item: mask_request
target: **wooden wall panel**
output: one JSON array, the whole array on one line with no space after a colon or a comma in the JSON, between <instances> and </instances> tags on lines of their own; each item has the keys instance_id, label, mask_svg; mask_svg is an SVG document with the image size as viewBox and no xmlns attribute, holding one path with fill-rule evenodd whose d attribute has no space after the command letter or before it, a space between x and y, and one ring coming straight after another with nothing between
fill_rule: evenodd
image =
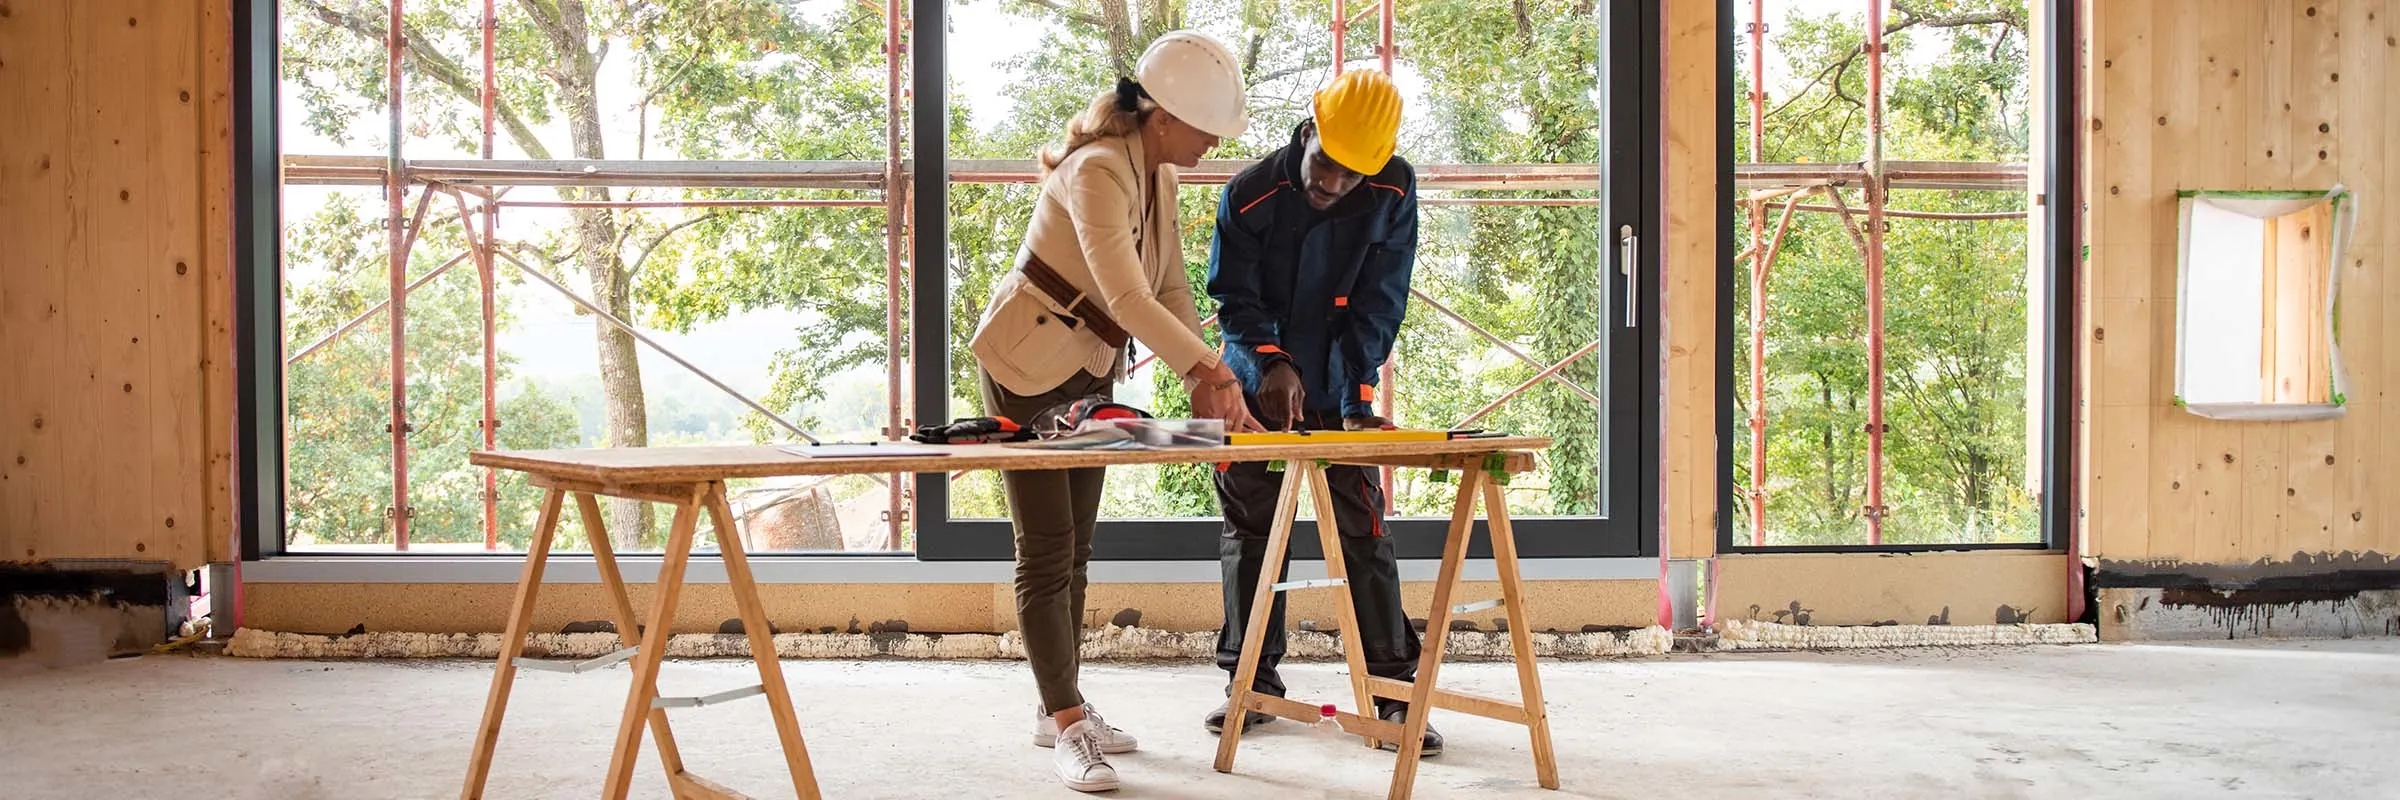
<instances>
[{"instance_id":1,"label":"wooden wall panel","mask_svg":"<svg viewBox=\"0 0 2400 800\"><path fill-rule=\"evenodd\" d=\"M58 3L22 4L0 22L0 108L7 108L0 148L0 240L10 243L0 249L0 341L6 344L0 364L0 559L38 556L34 532L64 527L65 451L59 432L63 423L49 378L58 374L67 335L60 305L69 259L66 235L72 217L64 201L72 160L68 151L71 89L68 81L70 8Z\"/></svg>"},{"instance_id":2,"label":"wooden wall panel","mask_svg":"<svg viewBox=\"0 0 2400 800\"><path fill-rule=\"evenodd\" d=\"M202 246L193 265L203 272L201 310L202 431L206 458L203 492L203 532L206 561L227 562L238 558L233 481L237 410L233 355L235 351L233 205L233 16L230 0L200 2L199 38L200 68L190 95L200 108Z\"/></svg>"},{"instance_id":3,"label":"wooden wall panel","mask_svg":"<svg viewBox=\"0 0 2400 800\"><path fill-rule=\"evenodd\" d=\"M2378 478L2400 444L2389 416L2385 379L2400 367L2381 316L2400 307L2400 282L2381 276L2383 247L2400 221L2388 194L2400 181L2390 157L2400 116L2386 90L2400 75L2393 65L2400 0L2112 0L2089 3L2092 66L2086 84L2093 121L2085 133L2091 261L2083 282L2091 313L2084 335L2092 368L2086 379L2086 520L2090 554L2107 560L2230 563L2291 560L2295 554L2400 552L2400 529L2383 523L2400 505ZM2174 407L2177 189L2326 188L2338 182L2358 191L2363 212L2352 249L2338 268L2344 285L2340 332L2350 412L2340 420L2308 423L2230 423L2199 418Z\"/></svg>"},{"instance_id":4,"label":"wooden wall panel","mask_svg":"<svg viewBox=\"0 0 2400 800\"><path fill-rule=\"evenodd\" d=\"M204 32L203 17L226 17L226 0L99 0L79 2L0 2L0 107L8 110L0 125L0 238L0 337L9 343L0 368L0 556L8 559L125 558L196 567L212 554L206 536L227 526L206 518L231 507L209 501L208 451L230 446L230 430L211 431L203 422L208 385L203 370L207 288L209 230L228 226L202 199L209 181L201 158L204 50L223 58L229 45Z\"/></svg>"},{"instance_id":5,"label":"wooden wall panel","mask_svg":"<svg viewBox=\"0 0 2400 800\"><path fill-rule=\"evenodd\" d=\"M1666 369L1669 385L1664 404L1665 439L1661 449L1667 469L1666 516L1672 555L1684 558L1709 557L1715 552L1717 518L1716 331L1719 227L1730 206L1718 194L1718 138L1723 99L1718 96L1718 58L1724 43L1718 39L1715 3L1678 2L1666 4L1664 27L1664 164L1666 213L1663 256L1666 273L1665 338L1669 352Z\"/></svg>"}]
</instances>

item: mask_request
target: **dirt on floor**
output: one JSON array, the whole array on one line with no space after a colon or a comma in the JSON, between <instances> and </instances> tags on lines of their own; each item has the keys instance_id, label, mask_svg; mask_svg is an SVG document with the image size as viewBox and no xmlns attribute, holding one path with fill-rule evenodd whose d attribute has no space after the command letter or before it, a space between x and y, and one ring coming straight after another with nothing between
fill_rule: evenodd
<instances>
[{"instance_id":1,"label":"dirt on floor","mask_svg":"<svg viewBox=\"0 0 2400 800\"><path fill-rule=\"evenodd\" d=\"M1524 730L1503 723L1437 711L1448 752L1424 764L1417 798L1782 797L1974 798L2203 797L2400 798L2400 639L1690 655L1543 664L1541 672L1564 785L1558 793L1537 788ZM483 661L292 661L153 655L62 669L24 662L0 665L0 795L19 799L104 797L405 798L457 796L492 672ZM1033 686L1022 662L790 661L783 664L825 798L1059 798L1075 796L1049 776L1047 752L1030 744ZM1224 675L1203 662L1085 666L1086 693L1111 723L1142 738L1141 752L1114 757L1127 798L1383 798L1393 757L1283 722L1246 736L1233 775L1211 770L1216 741L1199 723L1222 699ZM588 797L599 793L626 687L626 668L581 675L526 672L517 682L486 797ZM760 797L793 797L764 703L752 700L672 712L679 748L693 772ZM704 694L756 681L744 661L675 661L662 674L666 694ZM1294 699L1348 703L1340 663L1287 666ZM1449 664L1441 682L1453 689L1512 696L1516 672L1505 663ZM666 797L665 781L647 750L635 778L635 797Z\"/></svg>"}]
</instances>

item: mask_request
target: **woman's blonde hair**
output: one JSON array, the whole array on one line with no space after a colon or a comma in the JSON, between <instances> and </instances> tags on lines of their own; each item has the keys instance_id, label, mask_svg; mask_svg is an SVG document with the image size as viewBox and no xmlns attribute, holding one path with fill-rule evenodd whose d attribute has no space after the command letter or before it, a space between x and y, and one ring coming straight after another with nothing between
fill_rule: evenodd
<instances>
[{"instance_id":1,"label":"woman's blonde hair","mask_svg":"<svg viewBox=\"0 0 2400 800\"><path fill-rule=\"evenodd\" d=\"M1099 93L1086 110L1070 120L1066 129L1063 147L1044 150L1039 156L1042 176L1046 177L1072 152L1101 138L1126 136L1136 133L1158 106L1143 93L1138 85L1128 81L1120 81L1119 87Z\"/></svg>"}]
</instances>

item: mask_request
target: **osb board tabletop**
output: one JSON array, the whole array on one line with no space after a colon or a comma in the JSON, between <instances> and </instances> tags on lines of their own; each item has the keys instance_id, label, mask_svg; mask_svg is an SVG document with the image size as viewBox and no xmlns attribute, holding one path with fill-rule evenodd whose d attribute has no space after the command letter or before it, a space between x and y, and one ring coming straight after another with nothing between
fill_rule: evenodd
<instances>
[{"instance_id":1,"label":"osb board tabletop","mask_svg":"<svg viewBox=\"0 0 2400 800\"><path fill-rule=\"evenodd\" d=\"M1036 470L1119 465L1314 460L1361 464L1427 465L1464 456L1511 453L1511 469L1524 470L1530 452L1547 448L1551 441L1537 436L1429 441L1254 445L1144 450L1071 451L1029 449L993 444L929 446L946 452L932 456L809 458L782 452L779 445L606 448L475 452L469 458L474 465L617 486L680 483L723 479L813 475L927 473L985 469Z\"/></svg>"}]
</instances>

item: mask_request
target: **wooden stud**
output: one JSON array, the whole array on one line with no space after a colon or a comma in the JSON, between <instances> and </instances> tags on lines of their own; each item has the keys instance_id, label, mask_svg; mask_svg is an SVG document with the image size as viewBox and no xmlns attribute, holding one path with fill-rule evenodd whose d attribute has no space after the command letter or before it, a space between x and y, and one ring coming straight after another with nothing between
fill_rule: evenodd
<instances>
[{"instance_id":1,"label":"wooden stud","mask_svg":"<svg viewBox=\"0 0 2400 800\"><path fill-rule=\"evenodd\" d=\"M203 404L208 561L227 562L236 560L237 500L233 483L236 406L234 329L237 321L233 306L234 219L232 105L234 35L232 4L223 2L200 2L200 76L193 103L200 108L203 244L193 268L201 275Z\"/></svg>"},{"instance_id":2,"label":"wooden stud","mask_svg":"<svg viewBox=\"0 0 2400 800\"><path fill-rule=\"evenodd\" d=\"M147 118L143 137L130 141L142 149L146 197L128 209L148 217L133 241L145 243L141 257L124 267L137 273L148 291L138 356L146 362L124 380L136 384L135 399L146 405L152 433L149 461L152 498L147 527L170 561L185 568L201 565L208 550L205 511L206 448L204 443L201 296L203 277L191 267L200 262L202 239L200 169L190 161L202 151L198 105L183 99L195 85L199 64L199 3L168 3L143 5L138 12L141 24L128 32L138 34L142 79L135 84Z\"/></svg>"},{"instance_id":3,"label":"wooden stud","mask_svg":"<svg viewBox=\"0 0 2400 800\"><path fill-rule=\"evenodd\" d=\"M1537 657L1531 638L1530 619L1520 576L1516 547L1504 492L1498 484L1487 480L1484 485L1487 524L1497 576L1500 580L1522 700L1521 710L1526 716L1539 784L1546 789L1557 789L1560 784L1537 666Z\"/></svg>"},{"instance_id":4,"label":"wooden stud","mask_svg":"<svg viewBox=\"0 0 2400 800\"><path fill-rule=\"evenodd\" d=\"M533 540L530 544L496 662L483 716L471 753L470 763L461 794L462 800L471 800L482 797L494 757L496 745L516 671L514 664L526 641L547 558L560 515L564 492L554 489L545 494Z\"/></svg>"},{"instance_id":5,"label":"wooden stud","mask_svg":"<svg viewBox=\"0 0 2400 800\"><path fill-rule=\"evenodd\" d=\"M643 731L641 723L650 710L651 701L656 697L656 678L665 653L691 553L699 509L704 500L705 484L695 484L689 497L676 508L664 560L655 583L653 609L633 663L633 678L621 718L602 796L608 800L618 800L628 793Z\"/></svg>"},{"instance_id":6,"label":"wooden stud","mask_svg":"<svg viewBox=\"0 0 2400 800\"><path fill-rule=\"evenodd\" d=\"M1343 595L1334 602L1342 632L1344 654L1356 705L1356 713L1380 719L1367 691L1365 678L1369 677L1365 660L1363 634L1360 630L1353 594L1358 591L1357 585L1349 583L1333 497L1325 467L1306 461L1303 470L1311 485L1315 504L1315 523L1328 577L1345 581ZM1369 738L1365 745L1370 748L1380 747L1380 740Z\"/></svg>"},{"instance_id":7,"label":"wooden stud","mask_svg":"<svg viewBox=\"0 0 2400 800\"><path fill-rule=\"evenodd\" d=\"M1249 706L1269 617L1276 595L1270 587L1282 577L1305 469L1287 468L1253 597L1241 653L1229 697L1228 722L1221 734L1213 769L1221 773L1231 773L1246 720L1241 711Z\"/></svg>"},{"instance_id":8,"label":"wooden stud","mask_svg":"<svg viewBox=\"0 0 2400 800\"><path fill-rule=\"evenodd\" d=\"M790 689L783 676L768 616L759 595L752 571L721 482L711 482L705 490L716 533L714 537L722 555L729 582L762 683L796 794L803 800L817 800L819 791L794 708Z\"/></svg>"},{"instance_id":9,"label":"wooden stud","mask_svg":"<svg viewBox=\"0 0 2400 800\"><path fill-rule=\"evenodd\" d=\"M602 512L594 495L577 491L574 496L596 567L611 605L621 647L638 647L644 632L617 561ZM649 711L647 723L664 771L671 777L683 773L684 765L665 709L654 708Z\"/></svg>"},{"instance_id":10,"label":"wooden stud","mask_svg":"<svg viewBox=\"0 0 2400 800\"><path fill-rule=\"evenodd\" d=\"M62 383L64 427L60 431L68 448L69 496L89 511L83 534L91 549L148 557L153 475L142 458L155 446L154 425L147 402L120 388L148 370L139 339L148 334L149 288L138 268L151 258L142 231L155 222L139 208L151 203L144 109L137 102L145 97L144 52L138 29L127 27L123 9L94 3L72 3L73 62L68 72L84 124L78 144L83 180L69 179L68 202L82 218L69 236L80 235L81 254L69 257L79 270L68 281L63 313L71 335Z\"/></svg>"},{"instance_id":11,"label":"wooden stud","mask_svg":"<svg viewBox=\"0 0 2400 800\"><path fill-rule=\"evenodd\" d=\"M1477 492L1487 478L1480 470L1462 473L1439 574L1434 587L1425 640L1413 684L1397 761L1388 798L1402 800L1411 796L1423 746L1423 737L1432 708L1431 695L1436 685L1447 643L1453 593L1457 586L1467 547L1472 535Z\"/></svg>"}]
</instances>

